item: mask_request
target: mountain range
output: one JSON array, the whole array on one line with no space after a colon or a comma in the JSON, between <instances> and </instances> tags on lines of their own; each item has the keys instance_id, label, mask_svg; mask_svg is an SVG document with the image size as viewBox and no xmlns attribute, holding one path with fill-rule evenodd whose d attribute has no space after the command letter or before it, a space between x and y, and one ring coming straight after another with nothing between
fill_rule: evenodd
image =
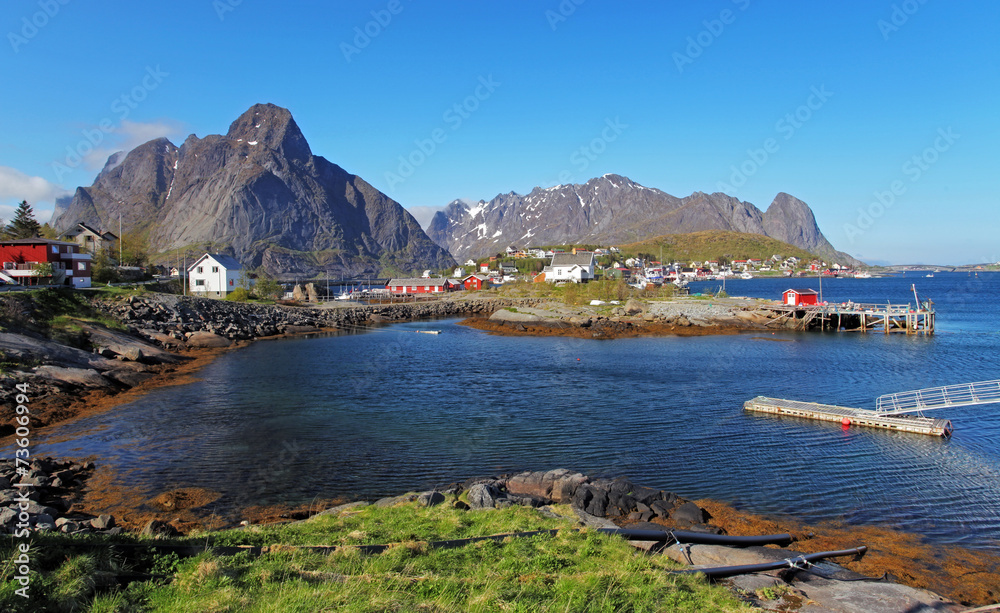
<instances>
[{"instance_id":1,"label":"mountain range","mask_svg":"<svg viewBox=\"0 0 1000 613\"><path fill-rule=\"evenodd\" d=\"M711 230L724 230L762 235L782 241L837 262L858 265L858 261L849 255L836 250L822 234L808 205L789 194L779 193L764 213L752 204L721 193L708 194L700 192L681 198L639 184L621 175L608 174L583 183L533 189L529 194L505 193L487 201L454 200L432 218L427 230L429 237L460 260L494 254L510 246L518 247L578 244L614 245L638 242L655 236Z\"/></svg>"},{"instance_id":2,"label":"mountain range","mask_svg":"<svg viewBox=\"0 0 1000 613\"><path fill-rule=\"evenodd\" d=\"M124 230L143 234L152 252L163 254L181 250L216 251L232 254L247 267L262 266L274 275L311 277L326 273L339 276L384 275L450 267L455 263L447 251L430 240L413 217L399 204L359 177L313 153L288 109L271 104L255 104L234 121L225 135L189 136L179 148L165 138L150 141L128 152L111 156L91 187L79 187L71 198L58 202L50 224L60 233L81 222L117 233L120 219Z\"/></svg>"},{"instance_id":3,"label":"mountain range","mask_svg":"<svg viewBox=\"0 0 1000 613\"><path fill-rule=\"evenodd\" d=\"M182 252L197 256L206 251L230 254L250 268L260 267L280 277L353 276L387 276L452 267L456 260L491 255L512 247L576 244L612 245L639 242L656 236L710 230L724 230L765 235L841 263L858 264L857 260L834 249L821 232L808 205L786 193L779 193L764 213L752 204L724 194L696 192L682 199L611 173L585 183L533 189L527 196L509 192L487 201L456 200L434 215L425 233L409 211L362 179L314 153L288 110L272 104L255 104L234 121L225 135L189 136L180 147L161 137L127 152L113 154L90 187L79 187L71 198L59 200L50 223L60 234L82 222L99 229L132 232L141 235L160 261L171 262Z\"/></svg>"}]
</instances>

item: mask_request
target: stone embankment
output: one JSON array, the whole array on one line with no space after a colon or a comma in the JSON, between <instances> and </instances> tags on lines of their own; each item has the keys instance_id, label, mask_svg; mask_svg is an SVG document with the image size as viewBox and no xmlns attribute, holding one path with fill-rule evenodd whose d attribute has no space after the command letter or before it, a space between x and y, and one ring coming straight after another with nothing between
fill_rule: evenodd
<instances>
[{"instance_id":1,"label":"stone embankment","mask_svg":"<svg viewBox=\"0 0 1000 613\"><path fill-rule=\"evenodd\" d=\"M103 309L151 340L167 346L186 346L195 334L208 333L231 340L247 340L284 334L294 334L333 328L352 328L377 323L452 316L486 316L500 309L534 304L539 300L527 299L490 299L442 300L426 302L323 308L312 308L232 302L164 294L150 294L102 304ZM195 346L203 345L208 337L195 337Z\"/></svg>"}]
</instances>

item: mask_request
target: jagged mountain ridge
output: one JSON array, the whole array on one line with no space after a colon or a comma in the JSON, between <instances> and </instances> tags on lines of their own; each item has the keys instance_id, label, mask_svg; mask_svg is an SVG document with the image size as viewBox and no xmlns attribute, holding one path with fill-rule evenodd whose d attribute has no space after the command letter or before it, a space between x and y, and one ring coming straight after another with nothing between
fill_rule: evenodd
<instances>
[{"instance_id":1,"label":"jagged mountain ridge","mask_svg":"<svg viewBox=\"0 0 1000 613\"><path fill-rule=\"evenodd\" d=\"M533 189L527 196L514 193L501 194L489 201L456 200L435 215L428 227L427 234L459 260L496 253L509 245L519 246L569 244L601 244L610 245L632 243L656 236L710 230L727 230L765 235L839 262L858 263L846 253L838 252L822 234L808 205L788 194L779 193L765 213L752 204L721 193L708 194L697 192L684 198L675 197L660 190L643 186L619 175L607 174L584 183Z\"/></svg>"},{"instance_id":2,"label":"jagged mountain ridge","mask_svg":"<svg viewBox=\"0 0 1000 613\"><path fill-rule=\"evenodd\" d=\"M90 187L80 187L69 202L59 202L51 223L60 233L80 222L117 231L120 213L123 229L144 231L154 253L184 248L229 252L247 266L263 265L272 274L310 277L325 272L338 276L373 275L449 267L455 263L448 253L429 239L415 220L402 206L357 176L314 154L288 110L272 104L256 104L234 121L225 135L189 136L179 148L164 137L148 142L124 155L114 154Z\"/></svg>"}]
</instances>

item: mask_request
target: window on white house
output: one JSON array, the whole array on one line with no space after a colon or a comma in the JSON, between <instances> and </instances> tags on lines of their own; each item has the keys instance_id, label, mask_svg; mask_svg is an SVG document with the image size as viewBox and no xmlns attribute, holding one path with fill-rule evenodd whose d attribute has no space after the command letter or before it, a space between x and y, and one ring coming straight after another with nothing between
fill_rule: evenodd
<instances>
[{"instance_id":1,"label":"window on white house","mask_svg":"<svg viewBox=\"0 0 1000 613\"><path fill-rule=\"evenodd\" d=\"M195 286L204 286L205 284L205 280L203 279L196 279L195 282Z\"/></svg>"},{"instance_id":2,"label":"window on white house","mask_svg":"<svg viewBox=\"0 0 1000 613\"><path fill-rule=\"evenodd\" d=\"M218 273L219 271L219 267L217 266L213 266L212 268L212 272L214 273Z\"/></svg>"},{"instance_id":3,"label":"window on white house","mask_svg":"<svg viewBox=\"0 0 1000 613\"><path fill-rule=\"evenodd\" d=\"M196 271L200 274L203 273L203 267L197 267Z\"/></svg>"}]
</instances>

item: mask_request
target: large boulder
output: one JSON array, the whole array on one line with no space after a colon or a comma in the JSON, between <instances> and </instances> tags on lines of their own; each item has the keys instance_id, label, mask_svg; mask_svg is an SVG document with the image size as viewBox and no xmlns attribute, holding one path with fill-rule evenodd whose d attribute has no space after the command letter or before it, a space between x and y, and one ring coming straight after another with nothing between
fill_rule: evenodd
<instances>
[{"instance_id":1,"label":"large boulder","mask_svg":"<svg viewBox=\"0 0 1000 613\"><path fill-rule=\"evenodd\" d=\"M709 513L697 505L693 502L686 502L678 507L671 513L670 518L680 524L703 524L707 522L710 517Z\"/></svg>"},{"instance_id":2,"label":"large boulder","mask_svg":"<svg viewBox=\"0 0 1000 613\"><path fill-rule=\"evenodd\" d=\"M89 369L104 370L120 367L120 362L92 353L64 345L47 339L37 338L19 334L0 332L0 344L3 348L6 359L23 363L37 362L68 367Z\"/></svg>"},{"instance_id":3,"label":"large boulder","mask_svg":"<svg viewBox=\"0 0 1000 613\"><path fill-rule=\"evenodd\" d=\"M624 310L627 315L635 315L642 314L646 309L645 305L641 302L631 297L624 306Z\"/></svg>"},{"instance_id":4,"label":"large boulder","mask_svg":"<svg viewBox=\"0 0 1000 613\"><path fill-rule=\"evenodd\" d=\"M470 487L467 494L470 508L474 510L479 509L497 508L497 501L503 499L500 489L495 484L483 482L474 484Z\"/></svg>"},{"instance_id":5,"label":"large boulder","mask_svg":"<svg viewBox=\"0 0 1000 613\"><path fill-rule=\"evenodd\" d=\"M557 470L519 473L508 478L505 483L506 491L515 494L525 494L550 500L555 503L559 503L571 500L578 486L588 481L587 477L579 473L572 473L565 469L555 469Z\"/></svg>"},{"instance_id":6,"label":"large boulder","mask_svg":"<svg viewBox=\"0 0 1000 613\"><path fill-rule=\"evenodd\" d=\"M524 313L502 309L495 312L490 316L489 320L494 322L503 323L522 323L539 323L543 321L542 317L528 313Z\"/></svg>"},{"instance_id":7,"label":"large boulder","mask_svg":"<svg viewBox=\"0 0 1000 613\"><path fill-rule=\"evenodd\" d=\"M80 322L81 329L87 334L89 342L94 346L107 349L124 359L149 363L178 363L182 358L124 332L85 322Z\"/></svg>"},{"instance_id":8,"label":"large boulder","mask_svg":"<svg viewBox=\"0 0 1000 613\"><path fill-rule=\"evenodd\" d=\"M233 343L225 337L209 332L202 331L193 333L187 340L187 344L192 347L207 348L221 348L228 347Z\"/></svg>"},{"instance_id":9,"label":"large boulder","mask_svg":"<svg viewBox=\"0 0 1000 613\"><path fill-rule=\"evenodd\" d=\"M72 386L92 388L113 388L114 384L95 370L80 368L70 368L48 365L35 367L34 371L39 377L53 381L57 383Z\"/></svg>"}]
</instances>

